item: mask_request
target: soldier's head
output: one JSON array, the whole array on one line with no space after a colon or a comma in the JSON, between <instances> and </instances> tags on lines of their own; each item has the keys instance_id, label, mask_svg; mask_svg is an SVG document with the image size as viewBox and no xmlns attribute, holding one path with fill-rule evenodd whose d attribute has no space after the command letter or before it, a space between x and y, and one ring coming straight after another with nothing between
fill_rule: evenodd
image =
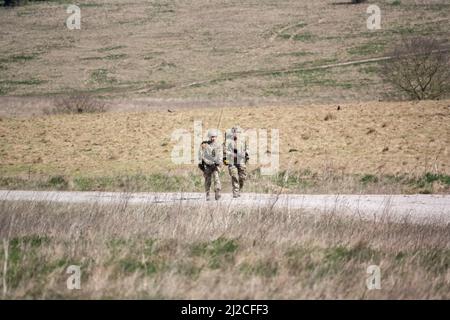
<instances>
[{"instance_id":1,"label":"soldier's head","mask_svg":"<svg viewBox=\"0 0 450 320\"><path fill-rule=\"evenodd\" d=\"M213 142L216 140L218 135L217 130L209 130L208 133L208 139Z\"/></svg>"}]
</instances>

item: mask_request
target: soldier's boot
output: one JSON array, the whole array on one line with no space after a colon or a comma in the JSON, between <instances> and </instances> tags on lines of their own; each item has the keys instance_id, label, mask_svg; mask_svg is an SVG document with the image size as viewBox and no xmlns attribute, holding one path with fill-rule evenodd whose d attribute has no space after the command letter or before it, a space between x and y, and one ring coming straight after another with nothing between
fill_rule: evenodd
<instances>
[{"instance_id":1,"label":"soldier's boot","mask_svg":"<svg viewBox=\"0 0 450 320\"><path fill-rule=\"evenodd\" d=\"M216 189L215 192L215 200L219 200L221 197L220 193L220 189Z\"/></svg>"},{"instance_id":2,"label":"soldier's boot","mask_svg":"<svg viewBox=\"0 0 450 320\"><path fill-rule=\"evenodd\" d=\"M210 192L206 192L206 201L210 201Z\"/></svg>"},{"instance_id":3,"label":"soldier's boot","mask_svg":"<svg viewBox=\"0 0 450 320\"><path fill-rule=\"evenodd\" d=\"M243 188L244 184L244 180L239 180L239 190L241 191Z\"/></svg>"}]
</instances>

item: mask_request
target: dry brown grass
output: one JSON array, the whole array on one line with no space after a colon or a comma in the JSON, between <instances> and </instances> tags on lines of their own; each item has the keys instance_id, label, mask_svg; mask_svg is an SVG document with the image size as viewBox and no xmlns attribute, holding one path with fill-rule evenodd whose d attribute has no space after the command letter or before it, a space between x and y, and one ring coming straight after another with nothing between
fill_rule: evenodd
<instances>
[{"instance_id":1,"label":"dry brown grass","mask_svg":"<svg viewBox=\"0 0 450 320\"><path fill-rule=\"evenodd\" d=\"M387 103L383 102L343 104L338 112L335 105L320 105L289 107L236 107L224 109L221 130L239 123L243 128L280 129L280 165L282 171L289 167L292 172L308 170L318 174L338 175L355 173L366 174L414 174L421 175L426 172L450 174L450 128L448 124L450 113L449 101L427 101L416 103ZM194 120L202 120L204 131L217 125L220 109L191 109L187 108L170 113L166 111L127 113L112 113L81 115L64 115L29 118L3 118L0 127L1 144L0 173L4 176L26 176L30 173L47 175L88 176L102 176L114 174L161 173L175 175L197 173L195 165L176 165L171 162L170 155L175 142L171 141L171 135L174 130L184 128L192 133ZM334 119L324 120L328 114L332 114ZM252 171L259 166L253 165L248 168Z\"/></svg>"},{"instance_id":2,"label":"dry brown grass","mask_svg":"<svg viewBox=\"0 0 450 320\"><path fill-rule=\"evenodd\" d=\"M268 208L248 209L244 210L204 207L187 208L180 206L130 206L125 202L116 206L67 204L0 202L0 237L7 240L9 253L6 298L178 298L205 299L296 299L303 298L387 299L428 298L448 299L450 290L450 227L437 221L424 225L416 225L407 221L395 222L388 219L375 222L339 217L337 212L309 215L301 211L272 211ZM70 264L80 265L83 273L80 292L67 290L65 269ZM380 265L382 290L368 291L365 286L367 265ZM0 266L6 260L3 249L0 253Z\"/></svg>"}]
</instances>

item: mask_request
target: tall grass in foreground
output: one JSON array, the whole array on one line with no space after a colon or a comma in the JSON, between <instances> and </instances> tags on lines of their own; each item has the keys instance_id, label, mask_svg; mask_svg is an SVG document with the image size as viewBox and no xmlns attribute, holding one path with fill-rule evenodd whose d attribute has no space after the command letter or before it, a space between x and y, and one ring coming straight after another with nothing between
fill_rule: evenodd
<instances>
[{"instance_id":1,"label":"tall grass in foreground","mask_svg":"<svg viewBox=\"0 0 450 320\"><path fill-rule=\"evenodd\" d=\"M0 252L4 298L181 298L210 299L235 298L240 299L359 298L425 298L450 298L450 226L438 222L420 225L405 220L398 222L386 220L377 222L341 217L335 212L313 215L300 211L274 211L269 208L241 209L228 209L214 205L191 207L180 205L165 206L153 204L134 206L124 201L121 205L79 204L63 204L40 202L15 202L1 201L0 206L0 236L4 244ZM372 263L381 267L381 290L367 290L365 282L367 277L366 270ZM82 273L81 289L70 291L66 287L68 265L80 265Z\"/></svg>"}]
</instances>

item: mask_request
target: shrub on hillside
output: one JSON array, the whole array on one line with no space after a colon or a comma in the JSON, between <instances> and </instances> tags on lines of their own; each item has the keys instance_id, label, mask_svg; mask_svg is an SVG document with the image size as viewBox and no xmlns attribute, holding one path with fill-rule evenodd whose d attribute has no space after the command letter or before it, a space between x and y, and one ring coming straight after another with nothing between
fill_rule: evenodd
<instances>
[{"instance_id":1,"label":"shrub on hillside","mask_svg":"<svg viewBox=\"0 0 450 320\"><path fill-rule=\"evenodd\" d=\"M48 110L44 110L46 114L69 114L92 113L98 113L106 111L106 107L104 102L100 100L95 99L88 95L73 95L66 97L56 98L54 101L54 107Z\"/></svg>"}]
</instances>

